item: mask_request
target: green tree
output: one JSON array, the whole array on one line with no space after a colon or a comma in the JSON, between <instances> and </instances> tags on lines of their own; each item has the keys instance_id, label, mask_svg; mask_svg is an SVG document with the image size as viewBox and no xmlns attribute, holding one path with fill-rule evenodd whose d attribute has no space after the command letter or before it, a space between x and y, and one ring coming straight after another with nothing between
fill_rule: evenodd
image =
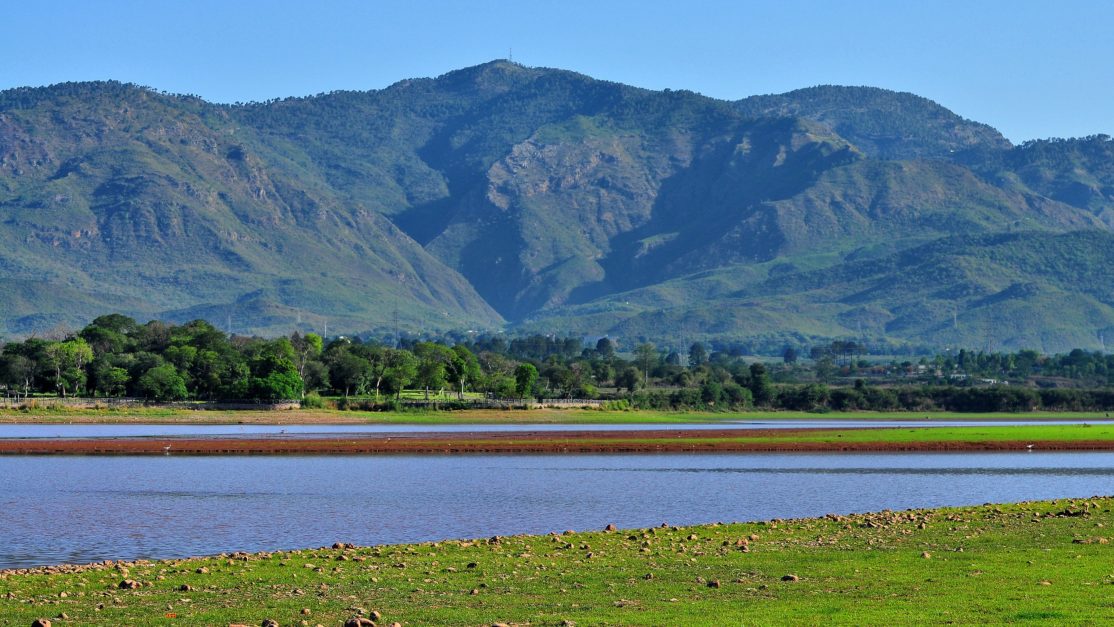
<instances>
[{"instance_id":1,"label":"green tree","mask_svg":"<svg viewBox=\"0 0 1114 627\"><path fill-rule=\"evenodd\" d=\"M323 339L315 333L308 333L303 336L296 333L289 339L295 354L295 364L300 378L305 382L309 377L311 366L321 356L323 349ZM304 389L302 395L304 396Z\"/></svg>"},{"instance_id":2,"label":"green tree","mask_svg":"<svg viewBox=\"0 0 1114 627\"><path fill-rule=\"evenodd\" d=\"M126 391L130 377L126 369L117 366L104 357L96 359L91 367L95 389L106 396L110 397L123 395Z\"/></svg>"},{"instance_id":3,"label":"green tree","mask_svg":"<svg viewBox=\"0 0 1114 627\"><path fill-rule=\"evenodd\" d=\"M331 357L329 363L329 377L333 386L343 391L346 399L352 391L358 394L365 390L371 380L372 372L372 365L368 360L353 354L347 350L335 352Z\"/></svg>"},{"instance_id":4,"label":"green tree","mask_svg":"<svg viewBox=\"0 0 1114 627\"><path fill-rule=\"evenodd\" d=\"M691 345L688 354L688 365L691 367L699 367L705 365L708 361L707 351L702 343L696 342Z\"/></svg>"},{"instance_id":5,"label":"green tree","mask_svg":"<svg viewBox=\"0 0 1114 627\"><path fill-rule=\"evenodd\" d=\"M661 359L659 354L654 345L650 343L645 343L640 345L636 349L634 362L643 375L643 385L648 387L648 379L650 371L660 363Z\"/></svg>"},{"instance_id":6,"label":"green tree","mask_svg":"<svg viewBox=\"0 0 1114 627\"><path fill-rule=\"evenodd\" d=\"M482 374L478 360L474 354L465 346L458 344L452 348L452 356L446 363L446 372L448 380L458 386L458 398L463 399L465 387L468 383L478 380Z\"/></svg>"},{"instance_id":7,"label":"green tree","mask_svg":"<svg viewBox=\"0 0 1114 627\"><path fill-rule=\"evenodd\" d=\"M770 404L773 399L773 386L765 365L759 362L750 365L750 379L749 383L754 402L757 405L765 406Z\"/></svg>"},{"instance_id":8,"label":"green tree","mask_svg":"<svg viewBox=\"0 0 1114 627\"><path fill-rule=\"evenodd\" d=\"M290 341L284 337L279 339L263 342L249 364L252 376L249 391L252 397L270 400L291 400L301 398L304 393L304 383L295 365L296 353Z\"/></svg>"},{"instance_id":9,"label":"green tree","mask_svg":"<svg viewBox=\"0 0 1114 627\"><path fill-rule=\"evenodd\" d=\"M86 341L80 337L61 342L52 343L48 346L46 351L54 370L54 383L61 396L65 398L68 389L77 392L84 386L86 380L85 365L93 360L93 351Z\"/></svg>"},{"instance_id":10,"label":"green tree","mask_svg":"<svg viewBox=\"0 0 1114 627\"><path fill-rule=\"evenodd\" d=\"M638 387L641 377L638 371L633 367L627 367L618 374L615 379L615 384L617 388L626 389L629 394L633 394Z\"/></svg>"},{"instance_id":11,"label":"green tree","mask_svg":"<svg viewBox=\"0 0 1114 627\"><path fill-rule=\"evenodd\" d=\"M615 355L615 348L614 343L608 337L603 337L598 340L596 346L595 351L599 356L602 359L610 361Z\"/></svg>"},{"instance_id":12,"label":"green tree","mask_svg":"<svg viewBox=\"0 0 1114 627\"><path fill-rule=\"evenodd\" d=\"M529 363L522 363L516 367L514 372L515 386L515 391L519 398L525 398L533 394L538 377L538 372L535 366Z\"/></svg>"},{"instance_id":13,"label":"green tree","mask_svg":"<svg viewBox=\"0 0 1114 627\"><path fill-rule=\"evenodd\" d=\"M799 354L796 348L790 347L786 347L783 352L783 362L786 364L795 364L798 360Z\"/></svg>"},{"instance_id":14,"label":"green tree","mask_svg":"<svg viewBox=\"0 0 1114 627\"><path fill-rule=\"evenodd\" d=\"M150 369L141 376L137 382L137 388L143 397L158 401L180 400L187 397L187 391L185 381L173 366L169 364L164 364Z\"/></svg>"},{"instance_id":15,"label":"green tree","mask_svg":"<svg viewBox=\"0 0 1114 627\"><path fill-rule=\"evenodd\" d=\"M422 342L415 345L414 354L418 361L418 367L416 376L417 384L425 390L425 399L429 400L429 393L431 388L439 388L442 392L446 382L446 373L450 363L455 357L455 353L450 349L442 345L430 342Z\"/></svg>"}]
</instances>

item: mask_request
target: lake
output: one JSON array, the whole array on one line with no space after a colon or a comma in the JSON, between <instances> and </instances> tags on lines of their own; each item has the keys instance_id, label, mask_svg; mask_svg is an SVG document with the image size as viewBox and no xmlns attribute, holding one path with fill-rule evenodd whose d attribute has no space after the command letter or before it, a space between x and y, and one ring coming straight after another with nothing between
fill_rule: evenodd
<instances>
[{"instance_id":1,"label":"lake","mask_svg":"<svg viewBox=\"0 0 1114 627\"><path fill-rule=\"evenodd\" d=\"M108 457L16 456L0 458L0 568L119 559L164 558L217 553L318 547L341 541L363 545L601 528L612 522L621 528L770 519L868 511L1114 494L1114 456L1110 453L1017 453L550 455L223 457Z\"/></svg>"},{"instance_id":2,"label":"lake","mask_svg":"<svg viewBox=\"0 0 1114 627\"><path fill-rule=\"evenodd\" d=\"M285 435L291 437L320 437L355 434L452 432L459 433L533 431L611 431L733 429L878 428L958 427L1093 424L1114 424L1108 420L1059 419L1052 421L1026 420L970 421L948 420L881 420L783 419L779 420L725 420L708 423L694 423L566 424L431 424L417 425L395 424L287 425L193 424L0 424L0 439L17 438L80 438L233 436L238 437L268 437Z\"/></svg>"}]
</instances>

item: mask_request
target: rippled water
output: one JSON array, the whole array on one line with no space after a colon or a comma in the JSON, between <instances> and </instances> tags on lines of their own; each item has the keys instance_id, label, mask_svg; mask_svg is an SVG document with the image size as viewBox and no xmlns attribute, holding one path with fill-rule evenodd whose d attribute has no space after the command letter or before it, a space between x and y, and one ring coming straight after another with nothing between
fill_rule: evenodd
<instances>
[{"instance_id":1,"label":"rippled water","mask_svg":"<svg viewBox=\"0 0 1114 627\"><path fill-rule=\"evenodd\" d=\"M911 420L907 421L819 420L782 419L778 420L726 420L713 423L619 424L488 424L408 425L374 424L320 425L237 425L155 424L0 424L0 438L99 438L132 437L242 436L247 437L272 436L307 437L349 434L452 432L563 431L642 430L761 429L820 428L939 427L1048 425L1048 421L1019 420L1005 421ZM1114 421L1057 420L1052 424L1114 424Z\"/></svg>"},{"instance_id":2,"label":"rippled water","mask_svg":"<svg viewBox=\"0 0 1114 627\"><path fill-rule=\"evenodd\" d=\"M166 557L321 546L338 541L371 544L601 528L609 522L623 527L769 519L893 509L1114 494L1114 455L1109 453L841 454L530 455L282 457L0 457L0 568L67 562Z\"/></svg>"}]
</instances>

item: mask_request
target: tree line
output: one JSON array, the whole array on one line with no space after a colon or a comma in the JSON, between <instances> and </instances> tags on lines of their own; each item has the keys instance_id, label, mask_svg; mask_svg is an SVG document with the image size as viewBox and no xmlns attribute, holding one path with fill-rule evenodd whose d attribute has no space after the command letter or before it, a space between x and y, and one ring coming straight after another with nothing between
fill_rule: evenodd
<instances>
[{"instance_id":1,"label":"tree line","mask_svg":"<svg viewBox=\"0 0 1114 627\"><path fill-rule=\"evenodd\" d=\"M627 407L655 409L845 411L856 410L955 411L1114 410L1114 391L1097 385L1092 389L1037 388L1017 385L974 386L969 377L938 376L942 373L1072 374L1107 383L1114 370L1114 357L1076 350L1064 355L1044 356L1028 350L1012 354L962 352L921 360L921 367L935 370L937 380L913 382L869 376L880 368L864 362L865 347L846 340L811 348L807 364L796 351L786 351L781 363L754 362L695 342L686 353L663 351L648 342L625 348L605 336L592 344L579 339L539 335L511 338L495 334L450 342L405 338L389 343L342 336L325 339L311 332L273 339L228 335L202 319L178 325L155 321L142 324L118 313L99 317L80 331L52 339L33 337L0 348L0 385L10 397L52 393L59 396L135 397L153 400L302 400L304 404L321 403L320 396L334 396L339 406L392 407L410 390L409 398L479 397L497 399L556 398L609 399ZM818 376L829 366L856 377L845 385L830 385ZM881 370L903 376L915 369L911 362L891 363Z\"/></svg>"}]
</instances>

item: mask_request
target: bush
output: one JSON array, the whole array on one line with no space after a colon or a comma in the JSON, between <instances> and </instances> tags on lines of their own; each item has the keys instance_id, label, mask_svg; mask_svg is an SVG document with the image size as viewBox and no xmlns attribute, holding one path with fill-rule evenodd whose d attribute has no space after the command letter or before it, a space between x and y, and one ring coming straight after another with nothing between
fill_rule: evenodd
<instances>
[{"instance_id":1,"label":"bush","mask_svg":"<svg viewBox=\"0 0 1114 627\"><path fill-rule=\"evenodd\" d=\"M319 394L315 392L310 392L301 400L301 407L304 409L322 409L326 407L325 402Z\"/></svg>"}]
</instances>

